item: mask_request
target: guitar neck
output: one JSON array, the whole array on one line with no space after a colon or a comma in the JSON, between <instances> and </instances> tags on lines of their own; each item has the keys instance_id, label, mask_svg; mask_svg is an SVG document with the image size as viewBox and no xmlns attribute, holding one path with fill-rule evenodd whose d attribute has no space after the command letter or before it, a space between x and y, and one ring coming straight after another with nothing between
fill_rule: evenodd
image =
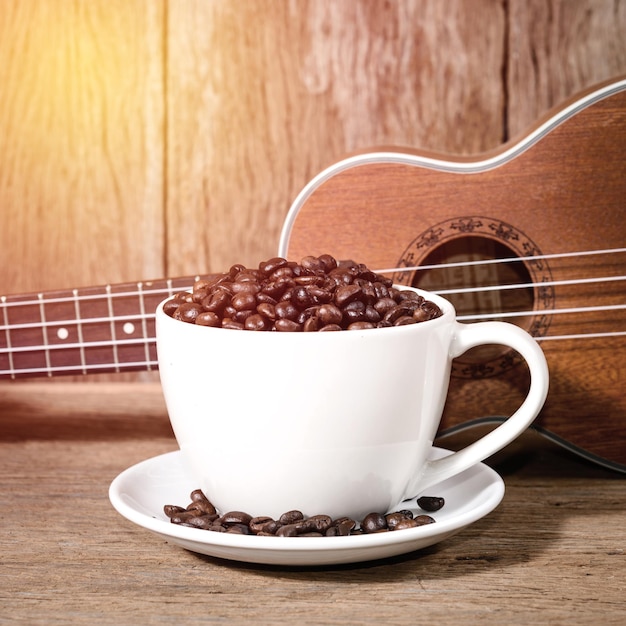
<instances>
[{"instance_id":1,"label":"guitar neck","mask_svg":"<svg viewBox=\"0 0 626 626\"><path fill-rule=\"evenodd\" d=\"M26 377L116 372L139 370L153 370L157 369L154 316L157 305L168 296L191 287L196 277L186 277L145 282L118 284L50 292L0 297L0 379L14 379Z\"/></svg>"}]
</instances>

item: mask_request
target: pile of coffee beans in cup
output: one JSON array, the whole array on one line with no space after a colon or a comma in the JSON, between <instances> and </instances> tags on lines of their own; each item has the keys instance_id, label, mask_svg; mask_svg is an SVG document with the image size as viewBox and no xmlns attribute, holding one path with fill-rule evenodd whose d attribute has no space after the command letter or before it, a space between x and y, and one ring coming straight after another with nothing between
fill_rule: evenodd
<instances>
[{"instance_id":1,"label":"pile of coffee beans in cup","mask_svg":"<svg viewBox=\"0 0 626 626\"><path fill-rule=\"evenodd\" d=\"M260 263L256 269L249 269L239 264L232 266L229 271L209 278L196 281L191 292L180 292L164 303L164 312L175 319L198 325L242 330L265 331L326 331L368 329L413 324L439 317L442 313L437 305L410 290L399 289L393 286L391 280L368 269L365 265L349 261L338 261L328 253L318 257L306 256L298 263L277 257Z\"/></svg>"},{"instance_id":2,"label":"pile of coffee beans in cup","mask_svg":"<svg viewBox=\"0 0 626 626\"><path fill-rule=\"evenodd\" d=\"M174 524L216 532L247 535L289 537L325 537L359 535L402 530L433 523L435 519L427 514L414 515L412 511L407 509L385 514L374 512L367 515L359 522L347 517L342 517L335 519L323 514L305 517L301 511L295 510L286 512L276 519L266 516L253 517L243 511L232 511L220 514L199 488L190 493L191 502L185 507L169 504L164 506L164 513ZM442 508L445 503L444 498L438 497L424 496L417 499L417 505L426 512L433 512Z\"/></svg>"}]
</instances>

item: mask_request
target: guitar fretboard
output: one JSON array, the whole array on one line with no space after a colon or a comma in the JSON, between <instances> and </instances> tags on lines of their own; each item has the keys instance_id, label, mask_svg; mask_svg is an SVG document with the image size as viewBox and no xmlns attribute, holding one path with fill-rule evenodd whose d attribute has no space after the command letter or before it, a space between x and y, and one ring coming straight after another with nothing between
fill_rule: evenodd
<instances>
[{"instance_id":1,"label":"guitar fretboard","mask_svg":"<svg viewBox=\"0 0 626 626\"><path fill-rule=\"evenodd\" d=\"M196 277L186 277L146 282L129 283L60 291L0 297L0 378L9 378L130 371L135 370L153 370L157 368L154 318L157 305L168 296L191 287Z\"/></svg>"}]
</instances>

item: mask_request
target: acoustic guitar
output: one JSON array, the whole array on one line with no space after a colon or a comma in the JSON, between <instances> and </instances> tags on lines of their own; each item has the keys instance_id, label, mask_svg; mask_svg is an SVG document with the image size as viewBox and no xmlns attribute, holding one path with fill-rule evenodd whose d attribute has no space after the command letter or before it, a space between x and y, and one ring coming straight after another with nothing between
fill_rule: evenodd
<instances>
[{"instance_id":1,"label":"acoustic guitar","mask_svg":"<svg viewBox=\"0 0 626 626\"><path fill-rule=\"evenodd\" d=\"M351 258L393 278L395 282L437 292L452 301L462 322L496 319L519 324L537 339L547 356L552 382L547 401L533 428L588 459L623 473L626 468L626 78L590 89L549 114L528 133L490 153L467 159L403 150L379 150L354 155L322 171L301 192L290 209L281 234L278 254L292 259L327 253L341 259ZM0 378L157 369L154 335L154 309L163 298L190 287L196 276L22 295L0 297ZM440 435L500 421L522 402L528 386L528 371L517 353L495 346L472 350L455 361Z\"/></svg>"}]
</instances>

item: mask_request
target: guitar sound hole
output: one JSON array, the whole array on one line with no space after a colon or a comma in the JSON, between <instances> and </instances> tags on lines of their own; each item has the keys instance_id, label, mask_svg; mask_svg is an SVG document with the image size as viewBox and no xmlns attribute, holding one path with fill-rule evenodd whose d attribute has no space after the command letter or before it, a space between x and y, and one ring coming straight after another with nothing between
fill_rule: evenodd
<instances>
[{"instance_id":1,"label":"guitar sound hole","mask_svg":"<svg viewBox=\"0 0 626 626\"><path fill-rule=\"evenodd\" d=\"M533 287L501 289L496 287L511 285L531 285L532 278L524 262L520 261L478 265L472 263L479 261L520 258L513 250L500 242L482 236L462 236L441 244L420 261L420 266L443 265L449 266L416 271L412 282L413 286L430 291L439 292L454 305L458 316L479 316L469 321L501 320L511 322L529 331L532 316L502 317L501 313L508 313L532 311L534 307ZM498 346L484 346L469 351L459 360L468 364L486 363L503 355L505 349ZM456 290L460 293L445 293Z\"/></svg>"}]
</instances>

